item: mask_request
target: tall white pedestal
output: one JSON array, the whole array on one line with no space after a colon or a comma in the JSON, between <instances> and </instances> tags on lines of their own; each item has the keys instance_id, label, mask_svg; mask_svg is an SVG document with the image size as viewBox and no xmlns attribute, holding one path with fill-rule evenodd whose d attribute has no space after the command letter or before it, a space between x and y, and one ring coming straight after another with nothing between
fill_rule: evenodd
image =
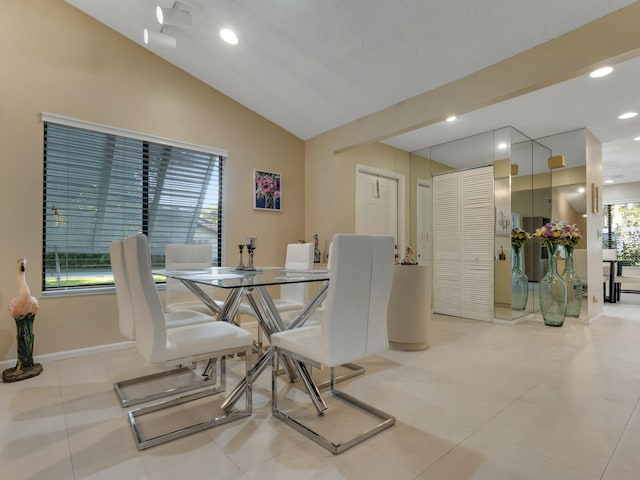
<instances>
[{"instance_id":1,"label":"tall white pedestal","mask_svg":"<svg viewBox=\"0 0 640 480\"><path fill-rule=\"evenodd\" d=\"M429 348L428 335L428 326L431 316L431 267L420 265L396 265L388 308L388 332L389 346L394 349L401 350L423 350Z\"/></svg>"}]
</instances>

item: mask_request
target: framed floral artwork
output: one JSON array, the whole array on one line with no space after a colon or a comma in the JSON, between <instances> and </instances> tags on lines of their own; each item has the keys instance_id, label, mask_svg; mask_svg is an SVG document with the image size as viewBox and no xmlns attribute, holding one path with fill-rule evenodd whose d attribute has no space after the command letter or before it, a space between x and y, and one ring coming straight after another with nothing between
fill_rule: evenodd
<instances>
[{"instance_id":1,"label":"framed floral artwork","mask_svg":"<svg viewBox=\"0 0 640 480\"><path fill-rule=\"evenodd\" d=\"M253 209L279 211L282 209L282 189L281 174L277 173L259 170L253 170L254 194L254 198Z\"/></svg>"},{"instance_id":2,"label":"framed floral artwork","mask_svg":"<svg viewBox=\"0 0 640 480\"><path fill-rule=\"evenodd\" d=\"M510 208L501 207L496 207L496 236L511 236L512 223Z\"/></svg>"}]
</instances>

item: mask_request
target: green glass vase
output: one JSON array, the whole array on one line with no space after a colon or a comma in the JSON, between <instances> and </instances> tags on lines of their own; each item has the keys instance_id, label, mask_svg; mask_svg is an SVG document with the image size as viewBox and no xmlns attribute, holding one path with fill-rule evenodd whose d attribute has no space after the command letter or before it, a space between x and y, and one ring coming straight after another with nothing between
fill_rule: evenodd
<instances>
[{"instance_id":1,"label":"green glass vase","mask_svg":"<svg viewBox=\"0 0 640 480\"><path fill-rule=\"evenodd\" d=\"M512 264L512 300L511 305L513 310L519 310L521 311L526 309L528 298L528 277L521 270L520 248L516 246L512 246L513 255Z\"/></svg>"},{"instance_id":2,"label":"green glass vase","mask_svg":"<svg viewBox=\"0 0 640 480\"><path fill-rule=\"evenodd\" d=\"M574 267L574 262L573 253L574 247L566 245L564 248L566 252L565 267L562 277L567 287L567 305L566 316L575 317L580 317L583 296L582 289L582 284L581 280L575 272Z\"/></svg>"},{"instance_id":3,"label":"green glass vase","mask_svg":"<svg viewBox=\"0 0 640 480\"><path fill-rule=\"evenodd\" d=\"M559 327L563 325L565 318L567 307L567 287L562 277L558 274L557 265L556 244L546 245L548 253L548 269L546 274L541 280L539 285L540 297L540 306L545 325Z\"/></svg>"}]
</instances>

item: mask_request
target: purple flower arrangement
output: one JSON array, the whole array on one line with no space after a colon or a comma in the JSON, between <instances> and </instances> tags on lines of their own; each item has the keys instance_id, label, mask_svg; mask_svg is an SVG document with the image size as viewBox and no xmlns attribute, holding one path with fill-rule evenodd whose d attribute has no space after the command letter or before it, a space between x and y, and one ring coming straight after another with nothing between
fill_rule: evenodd
<instances>
[{"instance_id":1,"label":"purple flower arrangement","mask_svg":"<svg viewBox=\"0 0 640 480\"><path fill-rule=\"evenodd\" d=\"M523 245L527 243L530 240L531 236L530 234L521 228L516 227L512 228L511 235L511 246L517 249L521 249Z\"/></svg>"},{"instance_id":2,"label":"purple flower arrangement","mask_svg":"<svg viewBox=\"0 0 640 480\"><path fill-rule=\"evenodd\" d=\"M573 247L579 242L582 237L582 232L577 228L575 224L571 225L563 222L550 222L535 231L534 236L540 240L542 244L552 249L553 249L558 245L565 245Z\"/></svg>"}]
</instances>

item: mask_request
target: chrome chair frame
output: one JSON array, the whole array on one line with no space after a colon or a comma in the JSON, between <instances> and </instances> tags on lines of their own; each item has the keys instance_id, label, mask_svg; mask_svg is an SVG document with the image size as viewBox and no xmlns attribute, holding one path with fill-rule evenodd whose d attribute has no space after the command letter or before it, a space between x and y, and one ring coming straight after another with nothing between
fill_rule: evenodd
<instances>
[{"instance_id":1,"label":"chrome chair frame","mask_svg":"<svg viewBox=\"0 0 640 480\"><path fill-rule=\"evenodd\" d=\"M169 399L146 406L129 410L128 416L135 443L138 450L142 450L180 438L242 418L252 415L252 346L222 350L213 353L221 361L212 363L219 365L219 372L210 378L219 378L219 383L213 388ZM138 418L148 414L219 393L226 390L226 356L244 354L246 382L245 395L245 408L241 410L225 412L221 415L193 425L148 438L144 437L137 421Z\"/></svg>"},{"instance_id":2,"label":"chrome chair frame","mask_svg":"<svg viewBox=\"0 0 640 480\"><path fill-rule=\"evenodd\" d=\"M277 382L278 374L278 358L283 355L297 362L304 363L318 368L322 366L292 352L279 348L274 348L275 353L272 357L272 415L293 428L335 455L339 454L392 426L396 423L395 417L380 410L336 388L336 379L334 375L334 367L330 367L330 378L328 382L331 388L329 395L362 411L380 419L379 423L373 427L359 433L345 442L335 443L319 433L278 408ZM323 415L327 407L325 403L322 408L317 407L319 415Z\"/></svg>"},{"instance_id":3,"label":"chrome chair frame","mask_svg":"<svg viewBox=\"0 0 640 480\"><path fill-rule=\"evenodd\" d=\"M122 407L125 408L176 395L210 386L216 393L224 391L215 386L217 381L216 372L216 359L210 357L201 375L205 380L178 387L172 387L140 397L132 398L128 398L125 392L127 387L163 378L182 374L194 371L197 367L197 363L193 362L189 367L185 366L181 366L155 373L123 380L118 382L114 382L113 387Z\"/></svg>"}]
</instances>

